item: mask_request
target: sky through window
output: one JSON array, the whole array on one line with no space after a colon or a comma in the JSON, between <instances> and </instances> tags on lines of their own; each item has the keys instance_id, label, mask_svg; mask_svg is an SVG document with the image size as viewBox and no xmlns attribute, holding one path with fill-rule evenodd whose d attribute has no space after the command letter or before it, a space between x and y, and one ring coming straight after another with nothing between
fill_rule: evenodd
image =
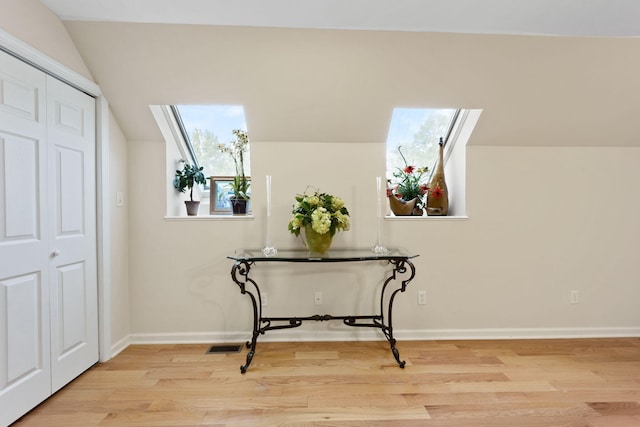
<instances>
[{"instance_id":1,"label":"sky through window","mask_svg":"<svg viewBox=\"0 0 640 427\"><path fill-rule=\"evenodd\" d=\"M247 130L244 108L240 106L224 105L176 105L175 107L179 113L187 138L199 165L204 167L205 176L232 176L236 174L234 164L230 156L219 151L218 144L228 142L234 139L232 131L236 129ZM245 173L250 176L250 152L245 158Z\"/></svg>"}]
</instances>

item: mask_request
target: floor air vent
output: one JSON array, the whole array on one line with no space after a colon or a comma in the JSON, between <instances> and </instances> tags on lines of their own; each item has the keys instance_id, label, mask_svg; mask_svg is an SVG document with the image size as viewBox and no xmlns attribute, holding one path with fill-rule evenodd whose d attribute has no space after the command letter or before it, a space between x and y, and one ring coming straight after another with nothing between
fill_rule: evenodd
<instances>
[{"instance_id":1,"label":"floor air vent","mask_svg":"<svg viewBox=\"0 0 640 427\"><path fill-rule=\"evenodd\" d=\"M242 345L228 345L222 344L224 345L213 345L208 349L209 350L205 353L210 354L231 353L235 353L240 352L241 346Z\"/></svg>"}]
</instances>

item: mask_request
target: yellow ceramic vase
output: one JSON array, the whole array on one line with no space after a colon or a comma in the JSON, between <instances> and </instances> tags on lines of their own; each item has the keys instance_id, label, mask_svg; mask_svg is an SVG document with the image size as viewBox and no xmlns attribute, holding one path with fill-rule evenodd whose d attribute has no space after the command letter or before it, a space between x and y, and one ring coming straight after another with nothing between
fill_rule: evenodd
<instances>
[{"instance_id":1,"label":"yellow ceramic vase","mask_svg":"<svg viewBox=\"0 0 640 427\"><path fill-rule=\"evenodd\" d=\"M307 248L310 252L319 253L324 253L328 251L331 245L332 241L332 237L329 231L323 234L319 234L313 229L311 225L306 225L304 229L304 233L303 240Z\"/></svg>"}]
</instances>

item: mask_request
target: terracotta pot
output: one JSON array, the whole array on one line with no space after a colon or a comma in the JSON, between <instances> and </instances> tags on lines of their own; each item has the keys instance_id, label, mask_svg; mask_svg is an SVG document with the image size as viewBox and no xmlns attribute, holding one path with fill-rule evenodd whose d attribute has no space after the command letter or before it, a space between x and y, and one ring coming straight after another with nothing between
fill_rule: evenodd
<instances>
[{"instance_id":1,"label":"terracotta pot","mask_svg":"<svg viewBox=\"0 0 640 427\"><path fill-rule=\"evenodd\" d=\"M186 208L188 217L189 216L197 216L198 214L199 209L200 201L185 201Z\"/></svg>"},{"instance_id":2,"label":"terracotta pot","mask_svg":"<svg viewBox=\"0 0 640 427\"><path fill-rule=\"evenodd\" d=\"M405 201L400 199L393 195L388 196L390 208L394 215L399 216L412 216L418 199L419 198L415 198L409 201Z\"/></svg>"}]
</instances>

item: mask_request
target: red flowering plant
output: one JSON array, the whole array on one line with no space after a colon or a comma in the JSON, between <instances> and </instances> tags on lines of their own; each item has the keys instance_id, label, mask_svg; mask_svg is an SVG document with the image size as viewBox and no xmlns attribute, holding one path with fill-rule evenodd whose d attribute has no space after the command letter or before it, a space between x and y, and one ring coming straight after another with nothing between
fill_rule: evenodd
<instances>
[{"instance_id":1,"label":"red flowering plant","mask_svg":"<svg viewBox=\"0 0 640 427\"><path fill-rule=\"evenodd\" d=\"M427 176L428 167L418 167L408 164L401 150L402 146L398 146L398 150L404 162L404 168L396 167L397 171L392 174L397 181L391 184L391 188L386 190L398 198L407 201L417 198L416 208L423 208L425 205L424 198L428 190L428 185L424 182Z\"/></svg>"}]
</instances>

